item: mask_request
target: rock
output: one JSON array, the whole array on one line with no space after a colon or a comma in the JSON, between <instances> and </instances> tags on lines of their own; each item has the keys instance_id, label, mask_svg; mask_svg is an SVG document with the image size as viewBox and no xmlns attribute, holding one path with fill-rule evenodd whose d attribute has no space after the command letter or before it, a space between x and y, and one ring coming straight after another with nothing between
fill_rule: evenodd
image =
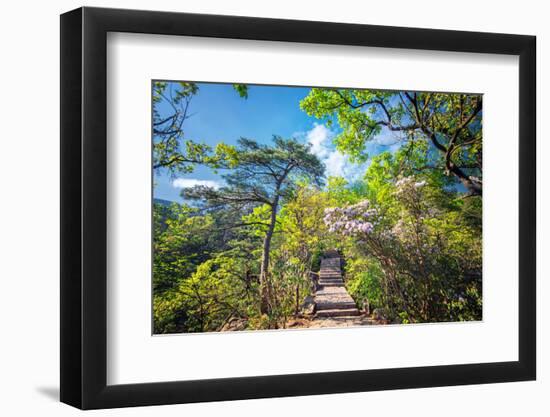
<instances>
[{"instance_id":1,"label":"rock","mask_svg":"<svg viewBox=\"0 0 550 417\"><path fill-rule=\"evenodd\" d=\"M247 320L242 318L233 318L222 327L221 331L238 331L245 330L247 326Z\"/></svg>"},{"instance_id":2,"label":"rock","mask_svg":"<svg viewBox=\"0 0 550 417\"><path fill-rule=\"evenodd\" d=\"M382 308L378 308L374 309L372 314L374 319L379 320L385 320L387 319L387 315L385 310Z\"/></svg>"},{"instance_id":3,"label":"rock","mask_svg":"<svg viewBox=\"0 0 550 417\"><path fill-rule=\"evenodd\" d=\"M314 300L312 296L307 296L302 305L302 313L305 315L311 315L315 313L315 304Z\"/></svg>"}]
</instances>

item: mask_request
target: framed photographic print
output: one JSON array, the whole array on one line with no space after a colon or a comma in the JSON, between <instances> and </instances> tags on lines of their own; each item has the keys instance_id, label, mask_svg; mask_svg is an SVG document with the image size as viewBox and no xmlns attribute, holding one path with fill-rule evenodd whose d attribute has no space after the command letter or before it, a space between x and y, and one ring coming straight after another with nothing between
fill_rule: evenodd
<instances>
[{"instance_id":1,"label":"framed photographic print","mask_svg":"<svg viewBox=\"0 0 550 417\"><path fill-rule=\"evenodd\" d=\"M61 401L85 409L533 380L536 374L535 259L535 37L525 36L227 16L90 8L83 8L61 15Z\"/></svg>"}]
</instances>

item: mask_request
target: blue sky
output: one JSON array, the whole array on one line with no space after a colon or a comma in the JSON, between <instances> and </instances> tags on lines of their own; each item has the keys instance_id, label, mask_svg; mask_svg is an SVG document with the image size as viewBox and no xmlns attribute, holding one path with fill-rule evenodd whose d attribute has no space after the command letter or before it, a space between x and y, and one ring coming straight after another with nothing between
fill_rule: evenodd
<instances>
[{"instance_id":1,"label":"blue sky","mask_svg":"<svg viewBox=\"0 0 550 417\"><path fill-rule=\"evenodd\" d=\"M299 103L308 93L311 88L249 85L248 99L241 98L230 84L198 83L199 91L192 99L189 109L190 117L183 123L184 138L214 146L220 142L235 144L240 137L254 139L261 143L269 143L274 135L285 137L293 137L311 144L311 149L325 164L328 175L342 176L350 181L360 179L369 163L359 165L350 163L347 157L336 151L332 141L338 130L327 128L321 121L309 116L299 108ZM180 194L182 187L200 184L218 186L223 184L223 171L216 173L207 167L199 166L192 173L180 175L176 178L172 178L165 173L155 174L154 197L174 201L182 201ZM370 144L367 150L371 156L388 149L395 150L396 146L384 146L384 144L395 143L395 138L389 137L388 132L383 132L377 142ZM161 104L157 108L161 114L169 109Z\"/></svg>"}]
</instances>

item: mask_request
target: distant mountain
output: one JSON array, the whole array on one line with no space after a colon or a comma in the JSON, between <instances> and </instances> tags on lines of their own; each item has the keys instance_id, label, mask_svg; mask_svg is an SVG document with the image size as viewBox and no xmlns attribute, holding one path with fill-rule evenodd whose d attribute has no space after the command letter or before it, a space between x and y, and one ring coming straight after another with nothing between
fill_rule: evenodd
<instances>
[{"instance_id":1,"label":"distant mountain","mask_svg":"<svg viewBox=\"0 0 550 417\"><path fill-rule=\"evenodd\" d=\"M158 204L164 206L169 206L176 202L168 200L156 198L154 198L153 201L153 203Z\"/></svg>"}]
</instances>

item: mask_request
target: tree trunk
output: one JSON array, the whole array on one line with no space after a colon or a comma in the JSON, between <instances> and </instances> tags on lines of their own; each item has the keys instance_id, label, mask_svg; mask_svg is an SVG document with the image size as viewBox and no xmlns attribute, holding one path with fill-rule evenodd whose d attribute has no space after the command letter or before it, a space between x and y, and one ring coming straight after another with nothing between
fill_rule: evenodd
<instances>
[{"instance_id":1,"label":"tree trunk","mask_svg":"<svg viewBox=\"0 0 550 417\"><path fill-rule=\"evenodd\" d=\"M269 226L263 241L263 246L260 276L260 296L261 300L260 307L261 314L269 314L271 311L271 286L269 280L269 271L270 249L271 243L276 223L277 208L279 197L277 196L274 201L274 203L271 208L271 216Z\"/></svg>"},{"instance_id":2,"label":"tree trunk","mask_svg":"<svg viewBox=\"0 0 550 417\"><path fill-rule=\"evenodd\" d=\"M295 316L296 318L299 314L300 308L300 284L298 283L296 284L295 293Z\"/></svg>"}]
</instances>

